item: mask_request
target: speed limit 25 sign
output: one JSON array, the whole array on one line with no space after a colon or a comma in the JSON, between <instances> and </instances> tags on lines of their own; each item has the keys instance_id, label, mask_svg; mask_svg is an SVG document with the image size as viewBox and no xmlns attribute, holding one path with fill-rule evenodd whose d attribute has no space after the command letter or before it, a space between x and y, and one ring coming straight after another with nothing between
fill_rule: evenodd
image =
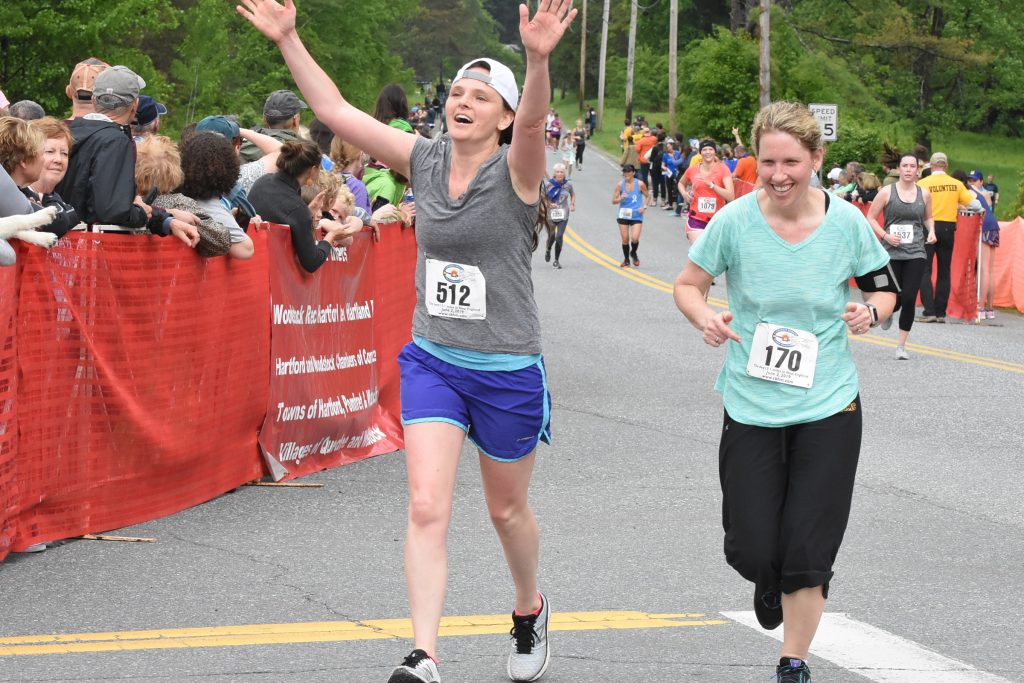
<instances>
[{"instance_id":1,"label":"speed limit 25 sign","mask_svg":"<svg viewBox=\"0 0 1024 683\"><path fill-rule=\"evenodd\" d=\"M823 140L828 142L837 140L838 114L838 106L834 104L809 104L808 107L818 121L821 127Z\"/></svg>"}]
</instances>

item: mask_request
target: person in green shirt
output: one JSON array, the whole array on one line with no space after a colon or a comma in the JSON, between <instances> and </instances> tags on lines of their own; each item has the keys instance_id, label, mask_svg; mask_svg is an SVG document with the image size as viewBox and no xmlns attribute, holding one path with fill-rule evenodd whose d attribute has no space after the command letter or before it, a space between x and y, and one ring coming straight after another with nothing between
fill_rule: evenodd
<instances>
[{"instance_id":1,"label":"person in green shirt","mask_svg":"<svg viewBox=\"0 0 1024 683\"><path fill-rule=\"evenodd\" d=\"M824 152L818 122L804 105L781 101L763 108L754 121L752 140L761 188L728 204L711 219L701 240L690 248L689 261L675 282L675 303L713 349L726 346L726 360L715 387L722 393L725 415L719 451L726 561L755 585L754 610L762 626L769 630L786 623L778 676L785 683L806 683L811 677L805 661L825 605L834 562L847 525L862 431L858 378L850 350L849 335L861 335L890 315L896 302L893 292L871 292L863 303L851 301L848 280L886 267L889 259L859 209L809 185L812 174L820 168ZM713 278L727 277L729 310L715 311L704 300Z\"/></svg>"}]
</instances>

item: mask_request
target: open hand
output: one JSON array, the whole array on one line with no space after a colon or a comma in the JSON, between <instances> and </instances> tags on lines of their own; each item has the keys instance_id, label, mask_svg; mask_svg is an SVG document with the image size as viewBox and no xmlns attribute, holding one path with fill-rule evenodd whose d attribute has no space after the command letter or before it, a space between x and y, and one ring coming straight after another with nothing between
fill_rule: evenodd
<instances>
[{"instance_id":1,"label":"open hand","mask_svg":"<svg viewBox=\"0 0 1024 683\"><path fill-rule=\"evenodd\" d=\"M526 51L543 57L550 55L577 14L577 10L571 8L572 0L541 0L537 11L532 19L529 18L529 7L525 4L520 4L519 8L520 20L520 34L522 43Z\"/></svg>"},{"instance_id":2,"label":"open hand","mask_svg":"<svg viewBox=\"0 0 1024 683\"><path fill-rule=\"evenodd\" d=\"M285 0L283 5L275 0L241 0L242 4L236 6L236 11L252 23L254 27L275 43L279 43L291 33L295 31L296 10L292 0Z\"/></svg>"}]
</instances>

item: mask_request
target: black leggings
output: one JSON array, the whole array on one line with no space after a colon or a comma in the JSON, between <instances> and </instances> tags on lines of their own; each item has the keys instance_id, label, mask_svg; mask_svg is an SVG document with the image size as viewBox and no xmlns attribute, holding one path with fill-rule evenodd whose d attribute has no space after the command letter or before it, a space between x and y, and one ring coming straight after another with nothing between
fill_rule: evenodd
<instances>
[{"instance_id":1,"label":"black leggings","mask_svg":"<svg viewBox=\"0 0 1024 683\"><path fill-rule=\"evenodd\" d=\"M585 147L584 145L575 145L575 162L578 166L582 164L583 159L583 155Z\"/></svg>"},{"instance_id":2,"label":"black leggings","mask_svg":"<svg viewBox=\"0 0 1024 683\"><path fill-rule=\"evenodd\" d=\"M916 306L916 302L926 265L926 259L919 258L908 260L891 260L890 263L894 274L902 290L896 304L895 310L900 311L898 324L901 331L909 332L914 321Z\"/></svg>"},{"instance_id":3,"label":"black leggings","mask_svg":"<svg viewBox=\"0 0 1024 683\"><path fill-rule=\"evenodd\" d=\"M562 251L564 234L567 226L567 219L565 220L557 221L553 223L553 229L547 230L547 239L546 248L549 252L554 244L555 249L554 257L557 262L560 258L560 255Z\"/></svg>"},{"instance_id":4,"label":"black leggings","mask_svg":"<svg viewBox=\"0 0 1024 683\"><path fill-rule=\"evenodd\" d=\"M860 396L845 409L831 416L813 422L775 428L758 427L736 422L726 412L720 446L720 477L723 494L724 549L727 561L742 577L768 589L781 589L785 594L821 585L826 599L835 559L847 527L861 442L862 426Z\"/></svg>"}]
</instances>

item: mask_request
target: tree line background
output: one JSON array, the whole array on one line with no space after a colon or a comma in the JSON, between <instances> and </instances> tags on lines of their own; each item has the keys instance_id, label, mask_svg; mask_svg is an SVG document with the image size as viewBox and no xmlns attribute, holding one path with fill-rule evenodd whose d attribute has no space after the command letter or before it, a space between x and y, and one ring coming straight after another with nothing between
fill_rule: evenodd
<instances>
[{"instance_id":1,"label":"tree line background","mask_svg":"<svg viewBox=\"0 0 1024 683\"><path fill-rule=\"evenodd\" d=\"M971 131L1019 139L1024 129L1024 43L1019 8L1013 0L776 0L772 17L772 97L840 105L839 145L849 145L853 157L885 140L895 144L929 143L936 130ZM276 48L253 30L234 10L235 0L5 0L0 5L0 86L12 101L25 98L39 101L50 113L65 114L69 108L64 92L72 64L90 55L131 66L147 80L147 91L170 108L166 124L172 131L209 113L237 113L246 124L257 124L267 93L293 84ZM522 73L523 62L518 50L518 3L511 0L298 0L299 29L309 48L351 101L370 109L380 86L393 81L405 84L412 103L427 98L419 89L451 75L465 60L482 55L495 56ZM679 0L677 129L729 138L732 125L749 126L758 105L757 0ZM666 111L668 95L669 0L639 0L634 111ZM587 33L585 98L596 105L602 1L589 0L586 27L578 20L553 57L551 72L556 94L575 96L579 88L580 34ZM606 95L608 106L620 107L624 101L630 0L611 0Z\"/></svg>"}]
</instances>

